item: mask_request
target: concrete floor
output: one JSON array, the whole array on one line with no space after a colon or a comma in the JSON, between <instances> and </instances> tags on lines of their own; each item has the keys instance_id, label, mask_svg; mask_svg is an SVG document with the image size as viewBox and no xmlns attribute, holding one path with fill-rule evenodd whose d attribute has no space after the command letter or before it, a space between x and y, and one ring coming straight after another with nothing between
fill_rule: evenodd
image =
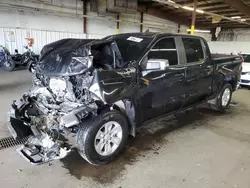
<instances>
[{"instance_id":1,"label":"concrete floor","mask_svg":"<svg viewBox=\"0 0 250 188\"><path fill-rule=\"evenodd\" d=\"M15 148L0 150L0 187L17 188L58 188L67 188L71 187L78 188L100 187L121 188L145 188L150 187L155 188L159 187L178 188L236 188L234 187L246 188L250 188L250 94L250 90L242 89L234 93L233 99L237 103L231 106L227 113L223 114L213 112L209 110L202 110L186 113L175 118L168 116L145 126L139 135L134 139L130 138L126 148L119 158L112 163L104 166L97 167L90 165L79 157L77 153L73 152L66 158L62 160L39 166L32 166L25 161L15 152ZM9 135L6 126L6 113L12 100L18 99L23 92L27 90L31 82L29 73L24 70L21 70L8 73L4 72L0 72L0 138Z\"/></svg>"}]
</instances>

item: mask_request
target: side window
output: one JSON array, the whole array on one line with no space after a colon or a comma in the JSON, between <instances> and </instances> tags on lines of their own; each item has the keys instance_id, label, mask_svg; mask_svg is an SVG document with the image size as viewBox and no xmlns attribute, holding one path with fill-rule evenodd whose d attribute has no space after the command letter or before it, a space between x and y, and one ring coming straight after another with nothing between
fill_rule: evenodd
<instances>
[{"instance_id":1,"label":"side window","mask_svg":"<svg viewBox=\"0 0 250 188\"><path fill-rule=\"evenodd\" d=\"M166 38L157 42L154 46L150 51L148 55L148 59L164 59L169 61L169 65L176 65L178 64L178 60L177 51L174 38Z\"/></svg>"},{"instance_id":2,"label":"side window","mask_svg":"<svg viewBox=\"0 0 250 188\"><path fill-rule=\"evenodd\" d=\"M202 62L204 59L204 54L200 39L188 38L182 38L185 50L187 61L187 63L189 63Z\"/></svg>"}]
</instances>

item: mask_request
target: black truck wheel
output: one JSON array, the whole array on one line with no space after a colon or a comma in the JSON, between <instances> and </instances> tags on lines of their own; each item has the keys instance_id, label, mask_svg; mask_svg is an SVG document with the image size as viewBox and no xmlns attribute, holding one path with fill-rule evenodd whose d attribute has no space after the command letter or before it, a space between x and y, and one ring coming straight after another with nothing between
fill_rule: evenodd
<instances>
[{"instance_id":1,"label":"black truck wheel","mask_svg":"<svg viewBox=\"0 0 250 188\"><path fill-rule=\"evenodd\" d=\"M3 64L3 66L4 70L9 71L9 72L14 70L15 66L15 62L12 60L7 60L9 61L5 61Z\"/></svg>"},{"instance_id":2,"label":"black truck wheel","mask_svg":"<svg viewBox=\"0 0 250 188\"><path fill-rule=\"evenodd\" d=\"M118 111L114 110L99 115L96 117L91 118L87 121L82 124L78 132L77 137L77 148L80 155L86 160L90 163L94 165L99 165L109 163L117 157L124 147L128 136L128 123L126 118Z\"/></svg>"},{"instance_id":3,"label":"black truck wheel","mask_svg":"<svg viewBox=\"0 0 250 188\"><path fill-rule=\"evenodd\" d=\"M232 95L232 86L230 84L227 84L223 85L217 97L216 106L215 105L217 111L223 112L227 109L231 101Z\"/></svg>"}]
</instances>

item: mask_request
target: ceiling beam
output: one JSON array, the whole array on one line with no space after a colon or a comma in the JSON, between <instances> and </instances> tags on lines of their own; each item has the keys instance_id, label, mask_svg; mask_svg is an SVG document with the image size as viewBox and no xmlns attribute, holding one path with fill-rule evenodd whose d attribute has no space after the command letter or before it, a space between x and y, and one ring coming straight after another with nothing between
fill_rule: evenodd
<instances>
[{"instance_id":1,"label":"ceiling beam","mask_svg":"<svg viewBox=\"0 0 250 188\"><path fill-rule=\"evenodd\" d=\"M250 16L250 7L241 0L224 0L225 4L226 3L240 12L247 16Z\"/></svg>"},{"instance_id":2,"label":"ceiling beam","mask_svg":"<svg viewBox=\"0 0 250 188\"><path fill-rule=\"evenodd\" d=\"M225 6L227 7L215 7L207 9L206 11L211 12L225 11L230 11L228 10L232 11L233 11L233 10L238 12L238 11L232 8L227 5Z\"/></svg>"},{"instance_id":3,"label":"ceiling beam","mask_svg":"<svg viewBox=\"0 0 250 188\"><path fill-rule=\"evenodd\" d=\"M220 1L222 0L215 0L211 1L203 0L199 0L197 5L199 5L196 7L203 8L201 7L213 6L224 5L222 4L226 5L222 2ZM188 6L193 7L193 0L178 1L174 0L175 2L179 4Z\"/></svg>"},{"instance_id":4,"label":"ceiling beam","mask_svg":"<svg viewBox=\"0 0 250 188\"><path fill-rule=\"evenodd\" d=\"M168 20L181 24L188 26L190 26L191 22L192 21L185 16L183 16L171 13L168 13L168 11L164 11L158 8L151 7L146 5L142 3L139 3L138 6L138 11L140 12L144 12L144 13L164 19ZM202 28L205 26L202 24L198 24L197 27Z\"/></svg>"},{"instance_id":5,"label":"ceiling beam","mask_svg":"<svg viewBox=\"0 0 250 188\"><path fill-rule=\"evenodd\" d=\"M219 23L217 24L207 24L206 28L213 28L220 27L235 28L241 28L250 27L249 25L242 24L236 23Z\"/></svg>"},{"instance_id":6,"label":"ceiling beam","mask_svg":"<svg viewBox=\"0 0 250 188\"><path fill-rule=\"evenodd\" d=\"M209 8L214 7L225 6L223 5L226 5L221 2L217 2L213 3L208 3L200 5L198 5L199 9L205 10Z\"/></svg>"},{"instance_id":7,"label":"ceiling beam","mask_svg":"<svg viewBox=\"0 0 250 188\"><path fill-rule=\"evenodd\" d=\"M202 7L200 8L199 6L199 9L206 10L207 11L219 9L230 9L229 5L225 4L220 4L222 5L212 6Z\"/></svg>"}]
</instances>

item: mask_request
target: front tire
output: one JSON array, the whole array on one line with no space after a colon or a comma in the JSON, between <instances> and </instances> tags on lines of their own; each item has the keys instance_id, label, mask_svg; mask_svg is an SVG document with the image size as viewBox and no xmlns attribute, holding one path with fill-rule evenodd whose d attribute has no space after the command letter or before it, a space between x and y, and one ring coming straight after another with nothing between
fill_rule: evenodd
<instances>
[{"instance_id":1,"label":"front tire","mask_svg":"<svg viewBox=\"0 0 250 188\"><path fill-rule=\"evenodd\" d=\"M127 120L121 112L114 110L112 111L106 112L95 117L90 118L90 119L82 124L78 132L77 137L77 148L80 155L91 164L96 165L106 164L110 162L116 158L120 153L125 146L128 135L128 124Z\"/></svg>"},{"instance_id":2,"label":"front tire","mask_svg":"<svg viewBox=\"0 0 250 188\"><path fill-rule=\"evenodd\" d=\"M4 61L3 66L4 70L9 71L10 72L14 70L15 66L15 62L13 60L9 60L5 62Z\"/></svg>"}]
</instances>

